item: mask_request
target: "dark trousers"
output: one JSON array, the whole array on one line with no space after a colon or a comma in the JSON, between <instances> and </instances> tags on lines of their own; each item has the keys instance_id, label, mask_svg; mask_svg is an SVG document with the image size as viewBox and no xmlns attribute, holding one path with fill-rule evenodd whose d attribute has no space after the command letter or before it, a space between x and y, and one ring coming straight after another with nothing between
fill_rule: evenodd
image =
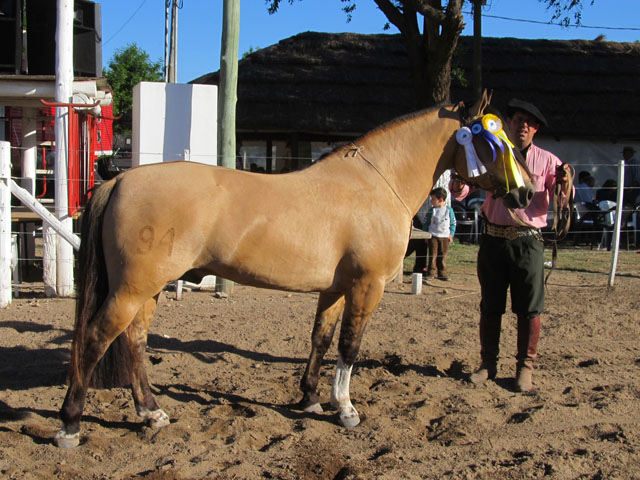
<instances>
[{"instance_id":1,"label":"dark trousers","mask_svg":"<svg viewBox=\"0 0 640 480\"><path fill-rule=\"evenodd\" d=\"M410 256L409 255L414 252L416 256L414 266L412 271L415 273L424 273L426 268L427 254L427 244L425 239L411 239L409 241L407 250L404 257Z\"/></svg>"},{"instance_id":2,"label":"dark trousers","mask_svg":"<svg viewBox=\"0 0 640 480\"><path fill-rule=\"evenodd\" d=\"M433 237L427 240L428 244L428 267L427 276L436 276L436 272L438 277L447 277L446 259L450 242L448 237L441 238Z\"/></svg>"},{"instance_id":3,"label":"dark trousers","mask_svg":"<svg viewBox=\"0 0 640 480\"><path fill-rule=\"evenodd\" d=\"M544 260L543 243L533 236L520 237L513 240L509 240L484 234L481 238L477 264L478 276L481 288L481 314L486 315L503 315L506 309L507 289L511 290L512 311L521 318L531 318L540 316L544 308Z\"/></svg>"}]
</instances>

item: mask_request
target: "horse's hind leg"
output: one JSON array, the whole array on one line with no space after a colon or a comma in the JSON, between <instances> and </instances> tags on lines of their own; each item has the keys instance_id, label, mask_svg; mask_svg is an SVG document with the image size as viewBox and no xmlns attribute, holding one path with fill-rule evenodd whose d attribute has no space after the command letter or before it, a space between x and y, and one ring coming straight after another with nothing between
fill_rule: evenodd
<instances>
[{"instance_id":1,"label":"horse's hind leg","mask_svg":"<svg viewBox=\"0 0 640 480\"><path fill-rule=\"evenodd\" d=\"M312 346L310 356L303 376L301 380L301 389L303 394L303 398L299 404L301 408L308 412L317 412L322 411L317 392L318 377L320 368L323 358L331 343L335 329L337 321L344 307L344 296L340 294L335 294L321 293L319 297L317 310L312 335Z\"/></svg>"},{"instance_id":2,"label":"horse's hind leg","mask_svg":"<svg viewBox=\"0 0 640 480\"><path fill-rule=\"evenodd\" d=\"M374 278L372 279L362 279L355 285L347 296L345 310L342 322L338 348L339 354L331 396L331 405L338 409L339 421L344 427L354 427L360 423L359 414L350 401L349 387L352 368L358 353L363 333L366 325L381 298L384 291L384 280Z\"/></svg>"},{"instance_id":3,"label":"horse's hind leg","mask_svg":"<svg viewBox=\"0 0 640 480\"><path fill-rule=\"evenodd\" d=\"M131 352L132 370L131 389L137 413L149 426L159 428L169 424L169 417L158 405L151 391L144 365L144 360L149 326L156 309L158 295L150 299L141 307L133 321L126 331L127 338Z\"/></svg>"},{"instance_id":4,"label":"horse's hind leg","mask_svg":"<svg viewBox=\"0 0 640 480\"><path fill-rule=\"evenodd\" d=\"M117 301L112 297L100 307L100 308L88 326L84 338L75 338L73 342L82 342L82 348L74 347L76 358L72 360L72 365L67 393L60 412L60 416L63 423L62 427L57 433L54 440L59 447L70 448L77 446L79 442L80 421L84 407L88 387L95 367L113 341L122 333L131 322L138 308L131 302Z\"/></svg>"}]
</instances>

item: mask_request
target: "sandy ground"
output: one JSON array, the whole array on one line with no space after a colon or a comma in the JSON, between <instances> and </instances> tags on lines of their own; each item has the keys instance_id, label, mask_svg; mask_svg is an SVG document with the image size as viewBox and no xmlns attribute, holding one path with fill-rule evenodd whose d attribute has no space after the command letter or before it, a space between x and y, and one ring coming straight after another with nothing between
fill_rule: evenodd
<instances>
[{"instance_id":1,"label":"sandy ground","mask_svg":"<svg viewBox=\"0 0 640 480\"><path fill-rule=\"evenodd\" d=\"M319 388L325 413L307 414L289 408L300 399L298 384L310 349L310 335L317 296L237 287L228 299L215 298L211 292L188 291L180 302L168 291L150 333L147 366L155 394L171 418L171 425L157 431L139 424L128 389L90 391L83 418L81 446L72 450L56 449L51 440L59 427L58 412L65 394L64 383L73 322L73 299L43 299L37 284L0 313L0 477L10 479L142 478L153 479L371 479L375 478L482 479L640 479L640 256L631 252L614 288L607 288L607 273L591 269L590 263L556 271L550 279L534 391L526 394L515 393L511 386L515 367L515 317L505 316L499 379L476 388L463 380L478 363L477 316L479 292L473 259L451 268L451 282L430 281L419 296L411 295L410 277L390 286L367 328L351 383L352 400L364 421L352 430L338 426L328 401L336 356L335 342L327 356Z\"/></svg>"}]
</instances>

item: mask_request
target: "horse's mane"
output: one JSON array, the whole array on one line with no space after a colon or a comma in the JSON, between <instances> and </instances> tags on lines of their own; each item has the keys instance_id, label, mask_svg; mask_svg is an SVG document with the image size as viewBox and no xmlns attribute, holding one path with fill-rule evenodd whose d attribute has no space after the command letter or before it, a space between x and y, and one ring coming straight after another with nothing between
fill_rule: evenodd
<instances>
[{"instance_id":1,"label":"horse's mane","mask_svg":"<svg viewBox=\"0 0 640 480\"><path fill-rule=\"evenodd\" d=\"M378 126L353 140L349 140L346 144L340 144L335 146L331 151L323 153L317 160L307 167L314 165L328 157L329 157L344 150L350 144L358 145L364 139L379 132L379 131L387 129L395 125L430 113L443 107L444 106L435 106L415 111L398 117L397 117Z\"/></svg>"},{"instance_id":2,"label":"horse's mane","mask_svg":"<svg viewBox=\"0 0 640 480\"><path fill-rule=\"evenodd\" d=\"M439 105L419 110L397 117L378 126L353 140L349 141L345 144L336 145L332 150L323 154L314 162L305 168L315 165L327 158L341 152L349 148L349 144L354 145L360 145L366 138L386 129L390 128L397 124L411 120L426 115L442 108L451 107L455 104L448 105ZM510 140L513 141L513 137L506 125L505 116L495 107L491 105L487 105L484 113L491 113L499 117ZM525 159L517 148L513 150L517 160L524 168L530 176L532 174L526 164ZM465 103L465 110L467 106Z\"/></svg>"},{"instance_id":3,"label":"horse's mane","mask_svg":"<svg viewBox=\"0 0 640 480\"><path fill-rule=\"evenodd\" d=\"M382 124L358 138L356 141L364 138L368 136L391 127L397 124L420 117L440 109L444 107L440 105L437 106L431 107L415 111L395 118Z\"/></svg>"}]
</instances>

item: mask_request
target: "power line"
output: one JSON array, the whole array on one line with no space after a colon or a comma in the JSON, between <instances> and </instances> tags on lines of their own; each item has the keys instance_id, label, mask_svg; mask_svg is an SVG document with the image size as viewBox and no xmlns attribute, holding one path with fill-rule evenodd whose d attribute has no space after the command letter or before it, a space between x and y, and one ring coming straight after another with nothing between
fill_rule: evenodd
<instances>
[{"instance_id":1,"label":"power line","mask_svg":"<svg viewBox=\"0 0 640 480\"><path fill-rule=\"evenodd\" d=\"M572 27L577 28L600 29L614 30L633 31L640 31L640 28L634 27L621 27L599 26L593 26L578 24L580 25L572 25L568 26L561 23L548 22L542 21L514 18L495 15L486 14L482 14L482 17L492 18L518 22L539 24L551 26L556 26L568 28ZM469 12L462 12L467 15L472 15L474 12L468 11Z\"/></svg>"},{"instance_id":2,"label":"power line","mask_svg":"<svg viewBox=\"0 0 640 480\"><path fill-rule=\"evenodd\" d=\"M143 0L141 4L139 6L131 15L114 34L107 40L102 44L105 45L108 43L120 33L125 27L134 17L142 7L143 7L147 0Z\"/></svg>"}]
</instances>

